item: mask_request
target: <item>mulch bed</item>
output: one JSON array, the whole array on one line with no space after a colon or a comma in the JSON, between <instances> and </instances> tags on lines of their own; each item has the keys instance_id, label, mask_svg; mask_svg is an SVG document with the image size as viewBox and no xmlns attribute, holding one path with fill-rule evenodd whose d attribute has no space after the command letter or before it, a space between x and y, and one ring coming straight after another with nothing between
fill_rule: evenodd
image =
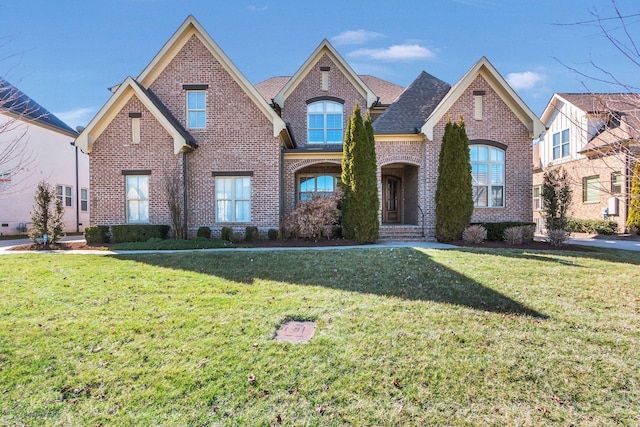
<instances>
[{"instance_id":1,"label":"mulch bed","mask_svg":"<svg viewBox=\"0 0 640 427\"><path fill-rule=\"evenodd\" d=\"M565 245L558 247L552 245L546 242L536 241L530 243L517 245L512 245L502 241L486 241L480 244L468 244L461 240L449 243L456 246L479 248L498 248L532 250L564 250L580 252L588 252L594 250L588 247L575 245ZM353 240L343 239L324 239L317 241L305 239L289 239L287 240L264 240L256 241L246 244L256 247L264 248L273 247L327 247L356 246L361 244ZM81 250L102 250L109 249L110 244L93 245L82 242L60 242L46 247L42 245L30 244L13 247L8 250L15 251Z\"/></svg>"}]
</instances>

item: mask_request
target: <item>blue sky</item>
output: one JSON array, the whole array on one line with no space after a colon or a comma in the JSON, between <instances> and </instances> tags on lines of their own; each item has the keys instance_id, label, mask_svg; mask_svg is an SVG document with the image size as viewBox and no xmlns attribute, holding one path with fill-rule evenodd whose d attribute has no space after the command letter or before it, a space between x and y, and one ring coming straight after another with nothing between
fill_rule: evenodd
<instances>
[{"instance_id":1,"label":"blue sky","mask_svg":"<svg viewBox=\"0 0 640 427\"><path fill-rule=\"evenodd\" d=\"M0 74L71 126L86 125L110 95L107 88L123 81L126 76L137 76L171 36L189 14L193 14L224 51L253 84L273 76L293 74L323 39L327 37L358 74L371 74L406 87L423 70L453 85L481 56L486 56L536 114L540 115L554 92L610 91L619 93L621 89L583 77L570 68L603 78L590 62L600 65L622 82L638 86L638 68L616 51L594 22L594 14L603 17L614 16L611 0L511 0L369 1L327 0L318 3L298 0L115 0L103 1L81 0L0 0L0 11L9 25L0 30ZM623 15L640 14L640 4L635 0L618 0L616 4ZM628 31L640 44L640 16L628 18ZM617 21L604 21L616 37L622 37Z\"/></svg>"}]
</instances>

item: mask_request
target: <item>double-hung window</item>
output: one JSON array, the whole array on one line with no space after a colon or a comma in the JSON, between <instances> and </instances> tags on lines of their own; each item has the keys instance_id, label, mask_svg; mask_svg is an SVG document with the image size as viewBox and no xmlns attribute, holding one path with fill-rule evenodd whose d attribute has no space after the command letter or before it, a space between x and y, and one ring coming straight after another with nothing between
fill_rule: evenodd
<instances>
[{"instance_id":1,"label":"double-hung window","mask_svg":"<svg viewBox=\"0 0 640 427\"><path fill-rule=\"evenodd\" d=\"M216 177L215 181L216 213L216 222L249 222L251 219L250 204L251 206L251 178L247 176L239 177Z\"/></svg>"},{"instance_id":2,"label":"double-hung window","mask_svg":"<svg viewBox=\"0 0 640 427\"><path fill-rule=\"evenodd\" d=\"M82 212L87 212L88 210L88 189L84 188L82 188L80 194L80 207Z\"/></svg>"},{"instance_id":3,"label":"double-hung window","mask_svg":"<svg viewBox=\"0 0 640 427\"><path fill-rule=\"evenodd\" d=\"M505 151L495 147L482 145L470 145L470 152L474 207L504 207Z\"/></svg>"},{"instance_id":4,"label":"double-hung window","mask_svg":"<svg viewBox=\"0 0 640 427\"><path fill-rule=\"evenodd\" d=\"M58 198L62 201L62 205L65 207L71 207L72 205L72 187L69 186L59 185L57 186L56 187L56 194Z\"/></svg>"},{"instance_id":5,"label":"double-hung window","mask_svg":"<svg viewBox=\"0 0 640 427\"><path fill-rule=\"evenodd\" d=\"M541 210L542 208L542 187L541 185L537 185L533 187L533 209L534 211Z\"/></svg>"},{"instance_id":6,"label":"double-hung window","mask_svg":"<svg viewBox=\"0 0 640 427\"><path fill-rule=\"evenodd\" d=\"M149 223L149 175L128 175L126 178L126 198L127 220L128 223Z\"/></svg>"},{"instance_id":7,"label":"double-hung window","mask_svg":"<svg viewBox=\"0 0 640 427\"><path fill-rule=\"evenodd\" d=\"M191 129L204 129L206 126L206 91L187 91L187 127Z\"/></svg>"},{"instance_id":8,"label":"double-hung window","mask_svg":"<svg viewBox=\"0 0 640 427\"><path fill-rule=\"evenodd\" d=\"M325 101L312 103L307 106L308 143L313 144L342 144L343 136L343 105L337 102Z\"/></svg>"},{"instance_id":9,"label":"double-hung window","mask_svg":"<svg viewBox=\"0 0 640 427\"><path fill-rule=\"evenodd\" d=\"M553 141L553 160L569 156L570 152L569 139L569 129L562 130L564 131L554 133L552 137Z\"/></svg>"},{"instance_id":10,"label":"double-hung window","mask_svg":"<svg viewBox=\"0 0 640 427\"><path fill-rule=\"evenodd\" d=\"M600 180L598 175L583 178L583 202L587 203L600 202Z\"/></svg>"},{"instance_id":11,"label":"double-hung window","mask_svg":"<svg viewBox=\"0 0 640 427\"><path fill-rule=\"evenodd\" d=\"M615 172L611 174L611 193L615 195L616 194L621 194L623 190L623 177L621 173L622 172Z\"/></svg>"},{"instance_id":12,"label":"double-hung window","mask_svg":"<svg viewBox=\"0 0 640 427\"><path fill-rule=\"evenodd\" d=\"M329 196L334 194L337 181L337 177L329 175L304 175L299 177L299 200L304 201L311 200L313 196L319 195L324 196Z\"/></svg>"}]
</instances>

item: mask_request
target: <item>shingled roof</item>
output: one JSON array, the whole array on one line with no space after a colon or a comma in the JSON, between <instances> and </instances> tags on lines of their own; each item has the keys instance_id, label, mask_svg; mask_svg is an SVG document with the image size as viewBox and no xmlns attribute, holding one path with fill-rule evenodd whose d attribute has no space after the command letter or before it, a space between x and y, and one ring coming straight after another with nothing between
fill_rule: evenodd
<instances>
[{"instance_id":1,"label":"shingled roof","mask_svg":"<svg viewBox=\"0 0 640 427\"><path fill-rule=\"evenodd\" d=\"M44 126L61 132L73 137L78 133L31 98L4 79L0 77L0 109L38 125Z\"/></svg>"},{"instance_id":2,"label":"shingled roof","mask_svg":"<svg viewBox=\"0 0 640 427\"><path fill-rule=\"evenodd\" d=\"M640 94L634 93L558 93L557 95L574 105L578 108L588 113L609 112L622 112L637 111L640 107Z\"/></svg>"},{"instance_id":3,"label":"shingled roof","mask_svg":"<svg viewBox=\"0 0 640 427\"><path fill-rule=\"evenodd\" d=\"M383 105L389 105L401 94L404 89L403 87L394 83L369 75L359 75L360 78L379 99L378 102ZM275 76L254 85L256 89L268 103L271 103L273 98L277 95L291 78L291 76Z\"/></svg>"},{"instance_id":4,"label":"shingled roof","mask_svg":"<svg viewBox=\"0 0 640 427\"><path fill-rule=\"evenodd\" d=\"M377 118L373 124L374 129L376 133L417 133L424 124L430 115L451 88L449 84L423 71L400 95L397 99L381 116Z\"/></svg>"}]
</instances>

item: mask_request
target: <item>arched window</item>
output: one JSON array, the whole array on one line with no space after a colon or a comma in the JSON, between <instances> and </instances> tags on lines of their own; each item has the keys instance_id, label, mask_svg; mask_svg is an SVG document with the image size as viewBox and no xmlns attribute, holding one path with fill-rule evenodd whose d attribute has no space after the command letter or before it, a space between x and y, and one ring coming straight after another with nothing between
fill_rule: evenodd
<instances>
[{"instance_id":1,"label":"arched window","mask_svg":"<svg viewBox=\"0 0 640 427\"><path fill-rule=\"evenodd\" d=\"M335 191L338 179L336 176L326 175L315 175L303 175L299 177L299 200L304 201L311 200L312 197L316 195L322 195L331 196Z\"/></svg>"},{"instance_id":2,"label":"arched window","mask_svg":"<svg viewBox=\"0 0 640 427\"><path fill-rule=\"evenodd\" d=\"M473 198L475 207L504 207L505 157L505 151L495 147L483 145L470 145L470 155L472 171Z\"/></svg>"},{"instance_id":3,"label":"arched window","mask_svg":"<svg viewBox=\"0 0 640 427\"><path fill-rule=\"evenodd\" d=\"M307 107L307 118L308 136L307 140L309 144L342 144L343 136L343 105L337 102L325 101L311 103Z\"/></svg>"}]
</instances>

